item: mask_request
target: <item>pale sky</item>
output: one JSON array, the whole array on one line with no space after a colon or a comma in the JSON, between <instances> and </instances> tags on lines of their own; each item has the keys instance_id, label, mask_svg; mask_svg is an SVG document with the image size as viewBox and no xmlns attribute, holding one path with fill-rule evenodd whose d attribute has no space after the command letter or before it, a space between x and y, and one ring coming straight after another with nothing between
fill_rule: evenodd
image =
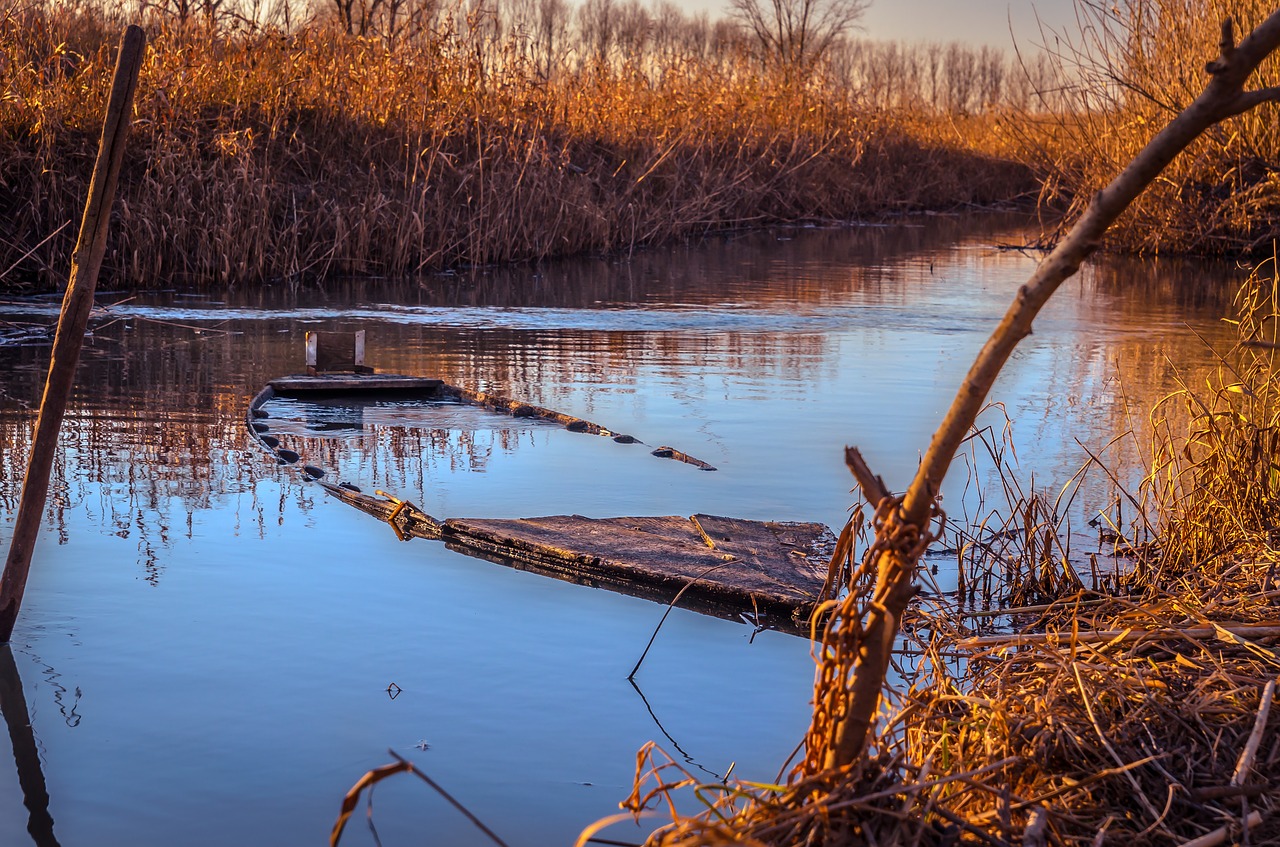
<instances>
[{"instance_id":1,"label":"pale sky","mask_svg":"<svg viewBox=\"0 0 1280 847\"><path fill-rule=\"evenodd\" d=\"M1060 29L1074 23L1074 0L928 0L873 0L862 22L867 37L891 40L922 41L959 41L1003 47L1011 46L1010 21L1020 44L1040 43L1036 15L1048 25ZM728 4L722 0L677 0L678 5L690 12L702 10L723 14Z\"/></svg>"}]
</instances>

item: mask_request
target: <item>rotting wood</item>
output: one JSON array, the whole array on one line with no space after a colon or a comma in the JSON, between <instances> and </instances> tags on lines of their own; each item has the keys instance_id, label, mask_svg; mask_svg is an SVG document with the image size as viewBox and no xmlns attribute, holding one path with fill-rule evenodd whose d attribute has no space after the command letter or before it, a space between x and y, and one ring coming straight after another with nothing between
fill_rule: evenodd
<instances>
[{"instance_id":1,"label":"rotting wood","mask_svg":"<svg viewBox=\"0 0 1280 847\"><path fill-rule=\"evenodd\" d=\"M837 540L826 526L814 523L753 521L699 514L692 517L632 517L596 519L579 516L559 516L513 520L437 519L415 505L380 491L371 496L346 482L330 481L327 471L286 448L271 433L271 416L263 406L278 395L333 390L381 389L415 378L376 374L297 375L273 380L252 399L245 415L246 432L279 462L298 465L302 480L315 483L340 500L389 524L400 540L415 538L441 540L457 552L573 582L671 604L677 595L681 607L733 620L749 615L785 632L809 634L809 617L821 601L825 576ZM430 385L420 390L432 398L448 397L513 415L546 417L577 431L606 435L614 434L597 424L498 396L461 389L438 380L427 380ZM713 581L696 578L710 568L724 576ZM696 465L706 464L681 453L682 460Z\"/></svg>"},{"instance_id":2,"label":"rotting wood","mask_svg":"<svg viewBox=\"0 0 1280 847\"><path fill-rule=\"evenodd\" d=\"M361 373L326 373L318 375L292 375L273 379L269 385L280 394L291 394L334 392L393 392L404 391L421 392L431 397L438 396L444 384L443 380L395 374Z\"/></svg>"},{"instance_id":3,"label":"rotting wood","mask_svg":"<svg viewBox=\"0 0 1280 847\"><path fill-rule=\"evenodd\" d=\"M652 455L662 458L669 458L696 467L701 470L708 471L715 471L717 468L704 461L691 456L674 448L667 446L661 446L652 451Z\"/></svg>"},{"instance_id":4,"label":"rotting wood","mask_svg":"<svg viewBox=\"0 0 1280 847\"><path fill-rule=\"evenodd\" d=\"M590 519L582 516L557 516L512 520L453 519L445 521L443 539L456 549L469 548L534 565L545 572L591 578L601 585L643 585L669 597L697 580L687 593L690 601L767 615L771 622L794 627L804 623L819 598L834 537L822 524L759 522L699 514L689 518L675 516ZM699 527L714 526L714 537L739 539L709 548ZM723 565L713 576L701 577L708 568Z\"/></svg>"},{"instance_id":5,"label":"rotting wood","mask_svg":"<svg viewBox=\"0 0 1280 847\"><path fill-rule=\"evenodd\" d=\"M261 436L267 431L253 423L264 414L261 406L277 394L282 395L336 393L395 393L418 394L429 400L451 399L463 404L481 407L517 418L533 418L558 424L572 432L608 437L621 444L642 444L637 438L611 430L597 423L550 409L500 395L455 386L438 379L378 372L372 368L360 373L314 373L288 375L271 380L267 387L275 392L270 395L261 392L251 401L247 415L248 428L268 450L274 453L279 445L267 443ZM664 446L651 452L657 457L674 459L705 471L718 470L711 464L676 449Z\"/></svg>"},{"instance_id":6,"label":"rotting wood","mask_svg":"<svg viewBox=\"0 0 1280 847\"><path fill-rule=\"evenodd\" d=\"M106 245L111 209L123 157L135 91L146 42L143 29L130 25L122 35L98 151L52 351L45 389L31 446L31 453L4 570L0 580L0 643L9 641L19 613L44 507L59 431L69 400Z\"/></svg>"},{"instance_id":7,"label":"rotting wood","mask_svg":"<svg viewBox=\"0 0 1280 847\"><path fill-rule=\"evenodd\" d=\"M732 620L743 614L765 615L770 625L791 633L808 633L807 619L819 597L835 538L827 527L818 523L753 521L707 515L647 517L594 518L562 516L504 520L474 519L436 519L415 505L392 498L374 496L319 479L315 483L341 501L392 525L398 536L442 541L456 552L586 586L598 587L665 604L695 579L677 606ZM708 529L717 542L714 549L704 541ZM715 576L702 576L714 566Z\"/></svg>"},{"instance_id":8,"label":"rotting wood","mask_svg":"<svg viewBox=\"0 0 1280 847\"><path fill-rule=\"evenodd\" d=\"M479 406L510 415L514 417L528 417L541 419L560 424L571 431L601 436L612 437L617 434L603 426L577 417L501 395L469 389L448 384L443 390L444 394L467 404Z\"/></svg>"},{"instance_id":9,"label":"rotting wood","mask_svg":"<svg viewBox=\"0 0 1280 847\"><path fill-rule=\"evenodd\" d=\"M436 540L441 538L443 531L443 523L412 504L397 500L375 497L342 485L315 480L325 491L342 501L393 526L399 536Z\"/></svg>"}]
</instances>

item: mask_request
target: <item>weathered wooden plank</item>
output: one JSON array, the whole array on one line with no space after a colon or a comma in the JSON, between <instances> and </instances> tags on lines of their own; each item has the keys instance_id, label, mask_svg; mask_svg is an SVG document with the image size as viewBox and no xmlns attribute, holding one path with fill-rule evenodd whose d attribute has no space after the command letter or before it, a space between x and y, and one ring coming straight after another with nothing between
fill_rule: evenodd
<instances>
[{"instance_id":1,"label":"weathered wooden plank","mask_svg":"<svg viewBox=\"0 0 1280 847\"><path fill-rule=\"evenodd\" d=\"M353 486L341 484L336 485L316 478L316 483L338 499L393 526L402 539L413 537L433 540L441 538L442 528L441 522L424 512L413 504L384 497L376 497L365 494Z\"/></svg>"},{"instance_id":2,"label":"weathered wooden plank","mask_svg":"<svg viewBox=\"0 0 1280 847\"><path fill-rule=\"evenodd\" d=\"M430 392L437 392L444 383L438 379L391 374L378 374L336 373L313 376L305 375L291 375L272 380L269 385L279 393L293 393L343 391L393 391L418 390Z\"/></svg>"},{"instance_id":3,"label":"weathered wooden plank","mask_svg":"<svg viewBox=\"0 0 1280 847\"><path fill-rule=\"evenodd\" d=\"M642 584L674 593L694 581L687 594L692 602L700 600L732 604L742 611L762 610L776 618L804 618L814 603L825 579L825 562L821 561L821 551L829 547L830 531L818 524L781 525L795 540L807 539L805 546L787 547L767 524L701 515L698 522L722 530L732 527L738 540L733 549L709 547L694 520L678 517L592 519L574 515L511 520L453 519L445 521L443 537L450 545L526 562L540 567L622 585Z\"/></svg>"},{"instance_id":4,"label":"weathered wooden plank","mask_svg":"<svg viewBox=\"0 0 1280 847\"><path fill-rule=\"evenodd\" d=\"M824 525L815 523L785 523L763 522L699 514L690 519L703 541L711 544L718 552L735 556L747 563L761 578L786 590L796 586L821 586L825 580L830 551L821 546L815 548L813 541L829 531ZM812 597L818 593L814 588Z\"/></svg>"},{"instance_id":5,"label":"weathered wooden plank","mask_svg":"<svg viewBox=\"0 0 1280 847\"><path fill-rule=\"evenodd\" d=\"M652 455L656 457L673 459L693 466L705 471L715 471L717 468L704 461L669 446L660 446L652 451Z\"/></svg>"},{"instance_id":6,"label":"weathered wooden plank","mask_svg":"<svg viewBox=\"0 0 1280 847\"><path fill-rule=\"evenodd\" d=\"M821 592L836 539L828 528L817 523L768 523L701 514L693 516L627 517L595 519L574 515L507 520L455 519L441 522L415 506L379 492L373 497L346 483L335 485L324 479L328 472L318 465L302 465L303 477L350 505L389 523L401 539L415 537L445 541L451 550L583 585L590 585L666 603L678 597L680 606L720 617L762 616L768 625L791 632L808 633L807 621ZM604 435L614 434L597 424L499 396L461 389L438 380L393 374L332 373L281 377L268 384L252 401L245 417L248 433L281 462L297 463L302 459L269 434L269 415L260 407L277 394L320 392L413 390L438 399L449 397L516 416L539 417L561 423L571 430ZM710 470L714 468L669 447L655 451Z\"/></svg>"}]
</instances>

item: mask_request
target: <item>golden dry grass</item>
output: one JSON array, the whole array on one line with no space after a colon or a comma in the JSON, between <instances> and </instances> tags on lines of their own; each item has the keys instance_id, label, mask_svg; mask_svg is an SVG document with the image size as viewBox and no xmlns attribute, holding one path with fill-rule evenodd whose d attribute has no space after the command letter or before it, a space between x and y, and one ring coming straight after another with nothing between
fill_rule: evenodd
<instances>
[{"instance_id":1,"label":"golden dry grass","mask_svg":"<svg viewBox=\"0 0 1280 847\"><path fill-rule=\"evenodd\" d=\"M883 212L997 201L1034 189L1027 169L958 143L926 137L901 120L853 105L850 98L821 84L793 85L762 71L747 58L672 59L667 66L587 63L544 78L509 43L446 30L388 50L381 40L352 38L316 23L289 33L214 29L192 23L152 26L106 269L122 287L200 283L292 282L334 274L399 275L448 266L494 263L627 248L716 229L787 220L837 220ZM0 29L0 270L14 266L0 286L50 288L64 275L93 154L117 30L99 13L25 7Z\"/></svg>"},{"instance_id":2,"label":"golden dry grass","mask_svg":"<svg viewBox=\"0 0 1280 847\"><path fill-rule=\"evenodd\" d=\"M1057 114L1041 114L1009 127L1019 139L1017 158L1035 165L1044 178L1044 199L1081 207L1128 163L1154 133L1194 99L1209 80L1205 65L1217 55L1222 21L1232 18L1238 39L1275 10L1274 4L1257 0L1147 0L1118 4L1101 0L1075 0L1081 26L1054 41L1056 77L1065 88ZM1163 173L1107 235L1111 249L1155 253L1268 254L1280 231L1280 136L1274 106L1230 119L1201 137ZM1262 88L1280 83L1280 60L1273 56L1264 62L1247 87Z\"/></svg>"}]
</instances>

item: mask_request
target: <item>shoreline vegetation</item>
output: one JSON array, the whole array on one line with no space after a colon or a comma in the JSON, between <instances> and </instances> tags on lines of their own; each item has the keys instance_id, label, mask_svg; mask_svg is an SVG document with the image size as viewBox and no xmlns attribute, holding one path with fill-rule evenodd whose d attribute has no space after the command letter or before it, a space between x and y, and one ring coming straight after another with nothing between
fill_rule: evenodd
<instances>
[{"instance_id":1,"label":"shoreline vegetation","mask_svg":"<svg viewBox=\"0 0 1280 847\"><path fill-rule=\"evenodd\" d=\"M1003 83L1012 60L992 50L934 49L936 115L925 116L852 94L828 65L798 74L793 66L760 62L743 30L683 16L675 7L605 2L604 7L643 19L594 22L563 3L551 21L517 16L521 6L439 8L420 28L350 34L329 9L287 28L216 16L149 13L148 44L104 273L114 288L311 282L336 275L398 276L441 269L623 250L713 231L785 222L839 222L891 213L1033 201L1039 186L1028 163L1008 154L999 116L1014 89ZM99 8L11 4L0 16L0 263L0 291L46 290L59 286L69 264L75 218L87 184L116 36L128 14ZM534 24L557 28L539 37Z\"/></svg>"},{"instance_id":2,"label":"shoreline vegetation","mask_svg":"<svg viewBox=\"0 0 1280 847\"><path fill-rule=\"evenodd\" d=\"M1280 273L1275 258L1258 264L1235 298L1237 336L1231 349L1216 351L1217 370L1201 385L1183 385L1153 408L1150 441L1133 432L1092 454L1060 492L1035 491L1017 477L1008 430L976 432L972 448L993 458L1003 495L951 523L942 539L961 576L958 591L942 591L922 567L917 576L926 589L905 613L896 664L902 680L886 687L872 748L856 762L836 772L806 773L803 763L786 763L776 782L705 783L684 762L652 743L639 752L634 790L622 807L672 817L645 844L685 847L792 844L1093 846L1108 844L1191 846L1280 843L1277 774L1280 773L1280 736L1275 731L1276 684L1280 683L1280 549L1276 546L1279 477L1274 462L1277 427L1280 426ZM1113 508L1098 515L1096 550L1072 519L1072 504L1088 475L1102 474L1117 486ZM1120 440L1131 437L1143 458L1144 476L1135 490L1124 490L1108 469L1107 457ZM853 548L845 548L854 584L875 578L857 562L872 547L871 529L855 515ZM815 661L829 660L831 644L815 640Z\"/></svg>"},{"instance_id":3,"label":"shoreline vegetation","mask_svg":"<svg viewBox=\"0 0 1280 847\"><path fill-rule=\"evenodd\" d=\"M1100 192L1023 287L971 367L904 496L894 496L853 447L846 450L847 463L875 517L869 524L861 506L846 528L829 572L847 578L848 592L815 627L814 719L784 784L702 784L680 763L650 745L640 753L630 811L670 805L673 822L649 837L649 845L810 844L1168 845L1274 844L1280 835L1276 810L1280 747L1272 714L1279 669L1276 511L1280 487L1276 461L1280 284L1275 258L1256 266L1236 297L1235 345L1214 353L1217 372L1153 404L1151 442L1138 446L1145 476L1135 491L1128 491L1097 453L1056 497L1025 488L1001 466L999 438L972 428L1002 366L1050 296L1097 246L1108 226L1180 155L1204 153L1197 136L1220 142L1217 123L1261 105L1272 120L1280 91L1254 76L1280 45L1280 10L1249 22L1238 44L1231 16L1221 16L1218 37L1204 42L1201 93L1171 120L1157 122L1153 137ZM1007 500L954 532L960 590L940 591L921 561L944 521L935 493L958 448L977 437L996 462ZM1083 554L1071 529L1072 503L1084 473L1102 473L1117 490L1116 506L1096 515L1099 553ZM687 816L675 811L674 798L691 790L703 807ZM886 684L889 667L897 667L902 684Z\"/></svg>"},{"instance_id":4,"label":"shoreline vegetation","mask_svg":"<svg viewBox=\"0 0 1280 847\"><path fill-rule=\"evenodd\" d=\"M664 0L583 0L420 1L316 0L315 6L175 0L138 7L0 0L0 291L36 293L64 285L118 33L126 21L143 21L149 39L104 273L112 288L316 283L341 275L405 276L429 271L619 251L722 230L782 223L839 223L917 211L1020 205L1071 215L1196 91L1204 73L1197 51L1228 11L1247 25L1266 10L1259 2L1221 4L1197 0L1193 15L1169 0L1118 7L1078 0L1080 34L1052 34L1053 51L1021 44L1014 53L954 44L901 44L842 36L805 56L767 46L743 21L688 16ZM1107 237L1110 250L1234 255L1265 253L1280 230L1280 135L1266 115L1238 116L1197 143ZM1275 76L1275 59L1259 75Z\"/></svg>"},{"instance_id":5,"label":"shoreline vegetation","mask_svg":"<svg viewBox=\"0 0 1280 847\"><path fill-rule=\"evenodd\" d=\"M1273 11L1261 3L1161 0L1115 5L1079 0L1081 37L1017 68L1032 85L1005 85L1010 64L997 54L939 48L938 75L920 74L932 51L850 44L800 63L772 60L741 31L704 23L688 41L651 39L657 15L628 42L622 15L605 24L596 11L646 7L589 0L575 18L560 8L561 29L518 28L500 7L409 7L345 0L299 24L287 5L239 18L214 0L194 9L174 0L153 19L109 270L117 287L204 282L227 285L300 284L338 274L404 275L431 269L617 250L723 228L1036 199L1076 215L1206 83L1205 57L1222 46L1208 73L1232 72L1231 16L1246 33ZM1269 726L1277 678L1277 575L1280 289L1274 260L1258 268L1239 296L1238 341L1206 388L1180 393L1155 410L1143 487L1123 497L1133 524L1111 524L1115 555L1086 582L1057 501L1012 497L997 535L956 544L963 579L995 593L910 604L937 503L913 483L923 518L911 518L878 477L850 462L860 487L879 504L876 526L851 522L831 571L846 586L845 615L816 642L815 723L785 784L728 781L706 784L653 746L641 750L629 812L668 807L673 821L650 836L651 845L786 844L1197 845L1276 842L1280 743ZM111 41L123 12L22 5L0 14L1 155L0 290L56 287L91 154ZM1273 104L1212 126L1167 168L1130 171L1156 183L1107 236L1106 247L1151 252L1258 253L1280 236L1280 137ZM903 672L909 688L879 698L899 621L899 609L917 661ZM1248 89L1277 100L1275 58L1248 73ZM1097 245L1082 238L1061 283ZM359 787L408 769L401 764L369 773ZM873 652L883 663L860 679L857 663ZM979 82L958 100L952 74ZM866 713L850 702L876 684ZM676 13L671 31L700 25ZM692 794L695 815L675 811Z\"/></svg>"}]
</instances>

